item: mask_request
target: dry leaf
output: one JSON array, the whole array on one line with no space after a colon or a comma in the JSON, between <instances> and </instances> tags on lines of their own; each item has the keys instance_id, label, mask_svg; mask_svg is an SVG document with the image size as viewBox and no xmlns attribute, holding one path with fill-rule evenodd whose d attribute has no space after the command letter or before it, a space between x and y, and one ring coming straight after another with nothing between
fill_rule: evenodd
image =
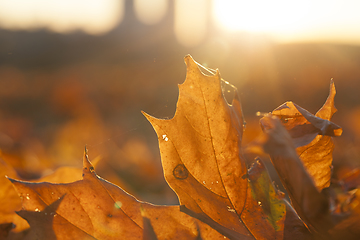
<instances>
[{"instance_id":1,"label":"dry leaf","mask_svg":"<svg viewBox=\"0 0 360 240\"><path fill-rule=\"evenodd\" d=\"M358 205L360 197L356 194L346 206L351 213L345 218L330 210L329 195L320 190L328 186L329 176L327 167L331 166L333 145L326 138L341 135L341 128L329 121L335 111L334 102L335 89L332 83L328 100L315 116L295 104L288 102L260 120L265 133L258 142L271 157L273 163L290 197L292 206L283 199L284 194L278 191L274 186L262 161L258 158L248 170L242 153L243 119L240 102L236 93L231 105L226 102L222 93L221 80L218 70L214 76L206 76L200 70L197 64L190 56L186 56L187 74L185 82L179 86L180 93L175 116L169 120L157 119L145 114L157 132L165 178L169 185L178 195L180 206L157 206L139 201L118 187L97 176L85 152L82 179L71 183L54 184L45 182L33 183L11 179L22 200L23 209L17 213L28 221L31 228L29 237L41 239L181 239L311 239L318 236L329 240L332 236L340 236L347 229L353 231L345 236L352 237L357 235ZM307 147L308 153L301 151L301 160L298 154L302 147ZM317 168L322 168L323 175L319 176ZM273 115L277 115L283 120L283 124ZM319 154L310 154L311 150ZM311 167L316 166L315 172Z\"/></svg>"},{"instance_id":2,"label":"dry leaf","mask_svg":"<svg viewBox=\"0 0 360 240\"><path fill-rule=\"evenodd\" d=\"M243 120L240 103L236 93L232 105L228 105L222 94L221 87L221 78L218 70L214 76L207 76L202 73L193 59L188 55L185 59L187 66L187 76L185 82L179 86L180 93L176 112L174 118L167 120L157 119L145 114L157 132L165 177L171 188L177 193L181 205L185 206L188 211L199 218L204 215L211 219L201 218L208 224L213 221L228 229L235 231L234 238L244 238L251 235L256 239L282 238L286 211L286 206L276 193L269 178L258 180L264 176L257 176L258 172L254 171L248 175L241 149L241 142L243 131ZM257 163L256 168L262 166Z\"/></svg>"},{"instance_id":3,"label":"dry leaf","mask_svg":"<svg viewBox=\"0 0 360 240\"><path fill-rule=\"evenodd\" d=\"M317 190L311 177L306 170L297 154L290 135L286 129L282 125L278 118L270 115L261 119L261 124L263 125L265 134L261 141L265 151L270 155L273 164L278 173L281 180L289 195L292 205L301 218L312 231L316 233L320 231L325 234L333 225L330 215L328 198Z\"/></svg>"},{"instance_id":4,"label":"dry leaf","mask_svg":"<svg viewBox=\"0 0 360 240\"><path fill-rule=\"evenodd\" d=\"M325 103L315 116L299 106L292 102L286 102L274 110L271 114L279 117L291 136L298 154L306 169L312 177L318 190L320 191L330 185L332 160L333 160L332 154L334 146L331 136L340 136L343 130L337 125L329 121L336 110L334 103L334 99L336 92L334 83L331 79L329 95Z\"/></svg>"},{"instance_id":5,"label":"dry leaf","mask_svg":"<svg viewBox=\"0 0 360 240\"><path fill-rule=\"evenodd\" d=\"M14 169L10 166L0 157L0 224L4 224L6 230L10 230L14 227L16 228L12 231L19 232L29 227L26 221L25 221L14 212L21 209L21 200L15 190L13 186L6 177L18 178L18 176ZM8 224L12 224L10 229Z\"/></svg>"},{"instance_id":6,"label":"dry leaf","mask_svg":"<svg viewBox=\"0 0 360 240\"><path fill-rule=\"evenodd\" d=\"M83 176L82 180L67 184L36 183L24 182L11 179L18 192L23 202L23 209L17 213L29 222L31 229L31 236L41 239L73 239L115 239L120 236L125 239L142 239L143 221L140 209L140 206L145 209L153 225L159 239L195 239L198 234L195 222L202 226L201 231L210 232L213 237L209 239L220 239L224 237L209 227L203 227L204 224L179 211L179 206L154 206L146 203L142 203L116 186L102 179L95 174L94 169L85 155L84 159Z\"/></svg>"},{"instance_id":7,"label":"dry leaf","mask_svg":"<svg viewBox=\"0 0 360 240\"><path fill-rule=\"evenodd\" d=\"M342 205L342 212L338 213L333 213L333 215L342 219L330 230L331 235L336 239L346 239L352 240L359 239L360 233L360 188L356 189L347 193L347 197L344 199L339 203L339 205ZM336 197L340 198L344 194L340 194Z\"/></svg>"},{"instance_id":8,"label":"dry leaf","mask_svg":"<svg viewBox=\"0 0 360 240\"><path fill-rule=\"evenodd\" d=\"M158 134L159 143L165 178L169 185L177 194L181 204L196 213L203 213L216 222L239 233L239 237L243 235L250 235L248 231L244 226L239 224L239 218L237 214L241 214L245 203L248 183L246 177L247 170L240 151L243 124L240 103L236 97L233 102L233 106L229 106L222 95L219 72L214 76L204 76L191 57L187 56L185 60L187 67L187 74L185 82L179 86L180 93L176 112L174 118L170 120L161 120L146 115Z\"/></svg>"}]
</instances>

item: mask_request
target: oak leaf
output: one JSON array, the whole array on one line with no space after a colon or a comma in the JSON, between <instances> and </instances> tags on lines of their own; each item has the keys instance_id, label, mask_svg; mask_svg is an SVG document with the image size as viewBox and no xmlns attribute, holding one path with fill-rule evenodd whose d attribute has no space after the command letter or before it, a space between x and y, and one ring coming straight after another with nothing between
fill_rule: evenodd
<instances>
[{"instance_id":1,"label":"oak leaf","mask_svg":"<svg viewBox=\"0 0 360 240\"><path fill-rule=\"evenodd\" d=\"M314 115L296 104L292 102L286 102L274 110L273 110L271 114L279 117L283 124L290 134L291 137L296 148L297 153L306 169L313 179L318 190L320 191L325 188L330 186L331 171L332 163L332 154L334 146L332 138L334 136L340 136L343 130L337 125L331 122L330 121L332 116L336 111L334 104L334 99L336 92L333 80L331 79L329 96L320 110Z\"/></svg>"},{"instance_id":2,"label":"oak leaf","mask_svg":"<svg viewBox=\"0 0 360 240\"><path fill-rule=\"evenodd\" d=\"M243 120L240 102L237 91L231 104L227 104L221 89L222 80L218 70L212 77L202 73L197 64L190 56L186 56L187 74L185 82L179 86L180 93L175 116L168 120L154 118L144 113L157 132L165 179L178 196L180 206L157 206L140 201L123 190L98 176L89 160L85 150L83 162L82 178L72 183L26 182L10 179L22 199L22 210L17 213L29 222L30 228L30 237L41 239L222 239L310 239L314 236L327 237L333 232L340 233L350 224L355 227L354 220L358 219L356 214L351 218L336 220L335 215L330 211L329 198L322 190L328 187L329 179L328 169L319 178L316 170L312 171L313 164L330 168L333 145L325 138L341 134L340 128L329 121L335 110L333 106L334 90L330 90L330 95L327 102L315 116L295 104L289 102L273 111L271 115L264 117L261 121L265 133L260 143L269 154L291 199L292 207L284 198L284 194L277 190L270 178L263 162L257 158L248 169L242 150ZM320 154L312 156L298 149L305 147Z\"/></svg>"},{"instance_id":3,"label":"oak leaf","mask_svg":"<svg viewBox=\"0 0 360 240\"><path fill-rule=\"evenodd\" d=\"M265 151L269 153L273 164L279 175L281 180L289 195L293 206L301 218L310 230L316 239L359 239L360 233L360 210L359 206L360 200L358 174L357 168L336 182L338 186L330 184L333 144L332 137L341 135L342 129L330 121L331 117L336 110L334 106L335 86L331 80L329 97L323 106L314 116L302 108L291 102L285 103L260 120L265 134L259 141L263 146Z\"/></svg>"},{"instance_id":4,"label":"oak leaf","mask_svg":"<svg viewBox=\"0 0 360 240\"><path fill-rule=\"evenodd\" d=\"M265 133L264 137L261 141L264 149L270 156L272 162L290 198L292 205L301 218L306 224L309 229L314 233L322 232L323 233L333 226L330 215L328 198L323 193L319 192L315 185L313 180L305 168L297 153L289 133L283 126L279 119L274 116L270 115L260 119Z\"/></svg>"},{"instance_id":5,"label":"oak leaf","mask_svg":"<svg viewBox=\"0 0 360 240\"><path fill-rule=\"evenodd\" d=\"M206 235L211 235L213 239L219 239L223 236L199 221L179 211L179 206L156 206L138 201L118 187L97 176L85 153L83 164L83 179L75 182L66 184L36 183L24 182L12 179L11 180L23 201L23 209L17 213L29 222L31 229L31 236L41 239L112 239L120 238L129 239L142 239L143 218L140 209L144 209L154 228L159 239L194 239L199 235L197 227Z\"/></svg>"},{"instance_id":6,"label":"oak leaf","mask_svg":"<svg viewBox=\"0 0 360 240\"><path fill-rule=\"evenodd\" d=\"M231 106L226 102L221 89L221 78L218 70L214 76L204 75L191 57L187 56L185 60L187 67L187 74L185 82L179 86L180 93L175 116L169 120L157 119L145 114L157 132L165 178L169 185L177 193L181 205L198 217L205 215L221 226L234 231L233 236L245 240L247 235L257 239L283 239L284 223L288 207L272 184L265 171L258 176L260 170L254 170L248 174L241 148L241 143L243 132L243 119L240 102L236 91ZM262 164L257 164L255 168L262 168Z\"/></svg>"},{"instance_id":7,"label":"oak leaf","mask_svg":"<svg viewBox=\"0 0 360 240\"><path fill-rule=\"evenodd\" d=\"M29 224L15 212L20 210L22 205L21 201L11 182L9 182L7 178L21 179L13 168L6 163L1 157L0 159L0 177L1 175L0 184L0 222L1 226L0 229L3 229L4 235L5 240L5 233L9 239L21 239L27 235L28 233ZM39 179L33 180L33 182L42 182L65 183L72 182L81 179L81 175L82 169L77 168L73 167L60 167L54 171L54 172Z\"/></svg>"}]
</instances>

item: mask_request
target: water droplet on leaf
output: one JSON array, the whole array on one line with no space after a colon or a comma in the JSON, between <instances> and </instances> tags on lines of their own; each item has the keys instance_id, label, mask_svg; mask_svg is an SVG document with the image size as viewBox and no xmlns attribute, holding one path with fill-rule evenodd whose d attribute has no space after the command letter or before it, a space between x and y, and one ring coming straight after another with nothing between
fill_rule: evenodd
<instances>
[{"instance_id":1,"label":"water droplet on leaf","mask_svg":"<svg viewBox=\"0 0 360 240\"><path fill-rule=\"evenodd\" d=\"M168 138L166 134L162 135L163 140L168 141Z\"/></svg>"}]
</instances>

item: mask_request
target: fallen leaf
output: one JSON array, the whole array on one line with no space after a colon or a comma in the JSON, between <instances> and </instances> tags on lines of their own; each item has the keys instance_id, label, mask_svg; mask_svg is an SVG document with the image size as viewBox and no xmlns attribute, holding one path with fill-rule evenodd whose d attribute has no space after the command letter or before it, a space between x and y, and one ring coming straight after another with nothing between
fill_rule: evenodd
<instances>
[{"instance_id":1,"label":"fallen leaf","mask_svg":"<svg viewBox=\"0 0 360 240\"><path fill-rule=\"evenodd\" d=\"M338 204L343 205L343 211L345 208L347 212L335 213L333 215L342 219L330 230L331 235L336 239L347 239L352 240L359 239L360 233L360 188L357 188L350 193L348 198L344 201Z\"/></svg>"},{"instance_id":2,"label":"fallen leaf","mask_svg":"<svg viewBox=\"0 0 360 240\"><path fill-rule=\"evenodd\" d=\"M265 134L261 140L257 140L263 145L264 149L270 156L273 164L290 198L292 205L302 220L303 220L313 233L317 233L326 234L328 229L330 229L333 225L330 214L328 198L320 192L318 190L314 184L313 180L305 168L296 151L290 135L277 117L270 115L262 118L261 123L264 129Z\"/></svg>"},{"instance_id":3,"label":"fallen leaf","mask_svg":"<svg viewBox=\"0 0 360 240\"><path fill-rule=\"evenodd\" d=\"M157 119L145 114L158 134L159 143L165 178L169 185L179 197L180 203L196 213L203 213L222 225L239 233L239 237L243 235L250 235L249 231L239 222L239 216L242 212L245 204L248 184L247 179L242 177L248 173L240 151L240 147L243 127L242 114L239 100L235 97L232 106L228 105L222 94L220 83L220 76L218 71L215 76L207 76L202 73L193 59L188 55L185 59L187 67L187 74L185 82L179 86L180 93L176 112L174 118L167 120Z\"/></svg>"},{"instance_id":4,"label":"fallen leaf","mask_svg":"<svg viewBox=\"0 0 360 240\"><path fill-rule=\"evenodd\" d=\"M0 182L0 224L8 224L5 226L13 226L5 229L9 231L9 239L20 239L27 234L29 225L25 220L21 217L15 212L21 210L22 203L12 183L8 181L7 177L8 178L20 179L20 178L12 167L8 165L1 157L0 160L0 173L1 177ZM51 174L39 179L32 181L35 182L46 182L61 183L72 182L81 179L81 175L82 169L77 168L65 167L61 167Z\"/></svg>"},{"instance_id":5,"label":"fallen leaf","mask_svg":"<svg viewBox=\"0 0 360 240\"><path fill-rule=\"evenodd\" d=\"M15 190L13 186L6 177L18 178L16 171L10 166L0 157L0 224L6 224L5 226L9 226L8 224L12 224L12 228L10 229L6 227L5 230L10 230L14 227L13 231L18 232L22 231L30 226L25 221L14 212L21 209L21 200Z\"/></svg>"},{"instance_id":6,"label":"fallen leaf","mask_svg":"<svg viewBox=\"0 0 360 240\"><path fill-rule=\"evenodd\" d=\"M23 209L17 213L30 223L30 237L44 239L160 239L276 239L310 239L315 236L327 238L335 226L349 226L345 221L335 222L329 206L329 198L315 186L313 179L298 156L294 143L299 147L312 143L320 135L337 136L340 132L339 128L328 120L312 115L302 108L290 103L274 111L273 115L267 115L261 121L265 133L259 142L270 155L273 163L290 197L293 207L284 199L284 195L273 184L261 159L256 159L250 168L246 166L241 146L243 133L243 117L237 91L230 106L226 101L222 92L221 83L227 84L221 78L218 70L214 76L203 75L197 64L190 56L186 56L187 74L185 82L179 86L180 93L175 116L168 120L158 119L144 113L157 132L165 179L178 196L181 206L156 206L138 200L120 188L97 176L85 150L83 162L82 179L74 182L57 184L45 182L33 183L11 179L22 200ZM318 115L328 117L334 112L333 101L334 92ZM280 111L279 116L295 119L287 119L284 127L276 116L276 111Z\"/></svg>"},{"instance_id":7,"label":"fallen leaf","mask_svg":"<svg viewBox=\"0 0 360 240\"><path fill-rule=\"evenodd\" d=\"M325 103L319 111L314 115L292 102L286 102L274 110L273 110L271 114L279 117L285 127L288 131L296 148L296 150L306 169L312 177L318 190L320 191L325 188L330 186L332 161L333 159L332 154L334 147L333 141L331 137L341 135L342 129L337 125L329 121L336 110L334 103L334 99L336 92L334 83L331 79L329 95Z\"/></svg>"},{"instance_id":8,"label":"fallen leaf","mask_svg":"<svg viewBox=\"0 0 360 240\"><path fill-rule=\"evenodd\" d=\"M211 239L223 239L223 236L205 224L183 213L179 210L179 206L155 206L145 203L141 203L118 187L97 176L92 165L88 160L85 153L83 164L83 179L72 183L64 184L54 184L45 182L39 183L26 182L10 179L16 188L23 202L23 210L17 213L28 221L32 231L30 236L35 236L40 239L64 239L113 239L120 236L125 239L142 239L143 222L143 218L141 214L140 206L146 211L159 239L195 239L198 234L196 224L201 226L201 230L206 234L211 233Z\"/></svg>"},{"instance_id":9,"label":"fallen leaf","mask_svg":"<svg viewBox=\"0 0 360 240\"><path fill-rule=\"evenodd\" d=\"M247 235L257 239L283 238L284 221L286 214L286 206L273 187L271 181L263 171L257 176L258 172L253 170L252 174L248 174L241 148L241 143L243 131L243 118L239 99L236 92L231 105L227 103L222 94L221 85L221 78L218 70L214 76L208 76L203 74L198 67L197 63L188 55L185 59L187 67L187 74L185 82L179 86L180 93L175 116L169 120L158 119L145 114L157 133L158 137L165 178L171 188L175 191L179 198L180 204L185 206L189 214L196 217L209 224L213 221L228 229L235 231L234 238L245 239ZM261 168L262 164L257 164L255 168Z\"/></svg>"}]
</instances>

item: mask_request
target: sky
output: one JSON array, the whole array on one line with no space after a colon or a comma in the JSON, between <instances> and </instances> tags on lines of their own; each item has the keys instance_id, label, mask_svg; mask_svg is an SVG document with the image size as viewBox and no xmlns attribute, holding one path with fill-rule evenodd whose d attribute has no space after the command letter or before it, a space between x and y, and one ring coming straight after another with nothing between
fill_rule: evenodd
<instances>
[{"instance_id":1,"label":"sky","mask_svg":"<svg viewBox=\"0 0 360 240\"><path fill-rule=\"evenodd\" d=\"M284 43L289 42L320 41L356 44L360 44L360 15L358 11L360 7L360 1L352 0L306 0L298 1L276 0L254 0L250 1L236 0L199 0L195 1L189 0L173 0L175 8L174 32L179 42L184 45L191 46L198 44L202 41L206 33L206 28L209 21L225 31L230 32L246 32L266 34L275 41ZM112 29L121 22L124 16L124 0L0 0L0 27L7 29L20 29L35 30L41 28L47 28L54 32L67 33L79 29L94 35L104 34ZM167 12L170 0L134 0L134 11L139 21L148 25L158 24Z\"/></svg>"}]
</instances>

